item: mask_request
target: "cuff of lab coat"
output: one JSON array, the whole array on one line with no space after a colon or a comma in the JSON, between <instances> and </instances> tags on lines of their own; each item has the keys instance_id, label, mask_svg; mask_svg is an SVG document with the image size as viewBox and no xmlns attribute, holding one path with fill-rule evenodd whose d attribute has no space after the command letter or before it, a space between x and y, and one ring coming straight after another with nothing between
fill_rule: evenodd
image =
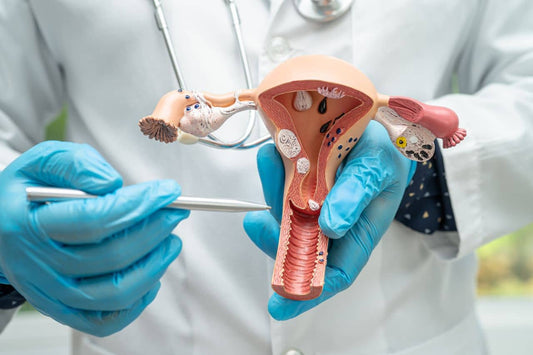
<instances>
[{"instance_id":1,"label":"cuff of lab coat","mask_svg":"<svg viewBox=\"0 0 533 355\"><path fill-rule=\"evenodd\" d=\"M422 235L421 237L423 242L428 249L433 253L441 260L454 260L458 258L461 244L461 242L458 232L438 232L438 231L430 235Z\"/></svg>"},{"instance_id":2,"label":"cuff of lab coat","mask_svg":"<svg viewBox=\"0 0 533 355\"><path fill-rule=\"evenodd\" d=\"M18 308L13 308L15 309L4 310L0 310L0 335L4 330L5 328L11 320L16 312L17 312Z\"/></svg>"},{"instance_id":3,"label":"cuff of lab coat","mask_svg":"<svg viewBox=\"0 0 533 355\"><path fill-rule=\"evenodd\" d=\"M20 156L20 153L8 147L4 144L0 142L0 172L1 172L13 161Z\"/></svg>"},{"instance_id":4,"label":"cuff of lab coat","mask_svg":"<svg viewBox=\"0 0 533 355\"><path fill-rule=\"evenodd\" d=\"M440 258L447 260L453 260L472 253L484 243L483 236L487 234L482 223L481 188L481 171L479 155L479 148L474 134L470 134L461 144L449 149L443 149L442 153L446 174L446 180L456 223L457 232L437 232L430 236L425 236L424 243ZM429 104L450 107L458 112L459 117L461 117L460 106L453 106L453 99L448 105L446 96Z\"/></svg>"},{"instance_id":5,"label":"cuff of lab coat","mask_svg":"<svg viewBox=\"0 0 533 355\"><path fill-rule=\"evenodd\" d=\"M446 179L454 215L457 232L436 232L430 235L424 235L423 240L427 247L441 259L446 260L453 260L469 254L473 252L484 243L482 236L485 235L483 228L480 195L479 168L475 153L464 155L451 153L444 158L446 170Z\"/></svg>"},{"instance_id":6,"label":"cuff of lab coat","mask_svg":"<svg viewBox=\"0 0 533 355\"><path fill-rule=\"evenodd\" d=\"M476 152L473 150L466 154L461 154L453 153L446 155L444 159L447 173L447 181L458 233L457 238L452 238L452 240L457 239L458 246L457 257L461 257L469 254L473 252L485 242L483 236L489 234L484 230L485 226L482 220L483 215L480 197L482 193L481 188L481 171L479 161Z\"/></svg>"}]
</instances>

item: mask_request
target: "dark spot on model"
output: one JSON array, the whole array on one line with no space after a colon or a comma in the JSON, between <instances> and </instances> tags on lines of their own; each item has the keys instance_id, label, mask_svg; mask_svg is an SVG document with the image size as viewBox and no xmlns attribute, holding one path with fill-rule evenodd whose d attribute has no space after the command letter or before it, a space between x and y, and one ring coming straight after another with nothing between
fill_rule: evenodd
<instances>
[{"instance_id":1,"label":"dark spot on model","mask_svg":"<svg viewBox=\"0 0 533 355\"><path fill-rule=\"evenodd\" d=\"M324 98L320 103L318 107L318 112L321 114L325 114L327 111L327 97L324 97Z\"/></svg>"},{"instance_id":2,"label":"dark spot on model","mask_svg":"<svg viewBox=\"0 0 533 355\"><path fill-rule=\"evenodd\" d=\"M331 120L322 125L320 129L320 133L322 133L322 134L327 132L330 126L332 121ZM327 138L329 138L329 134L328 133Z\"/></svg>"}]
</instances>

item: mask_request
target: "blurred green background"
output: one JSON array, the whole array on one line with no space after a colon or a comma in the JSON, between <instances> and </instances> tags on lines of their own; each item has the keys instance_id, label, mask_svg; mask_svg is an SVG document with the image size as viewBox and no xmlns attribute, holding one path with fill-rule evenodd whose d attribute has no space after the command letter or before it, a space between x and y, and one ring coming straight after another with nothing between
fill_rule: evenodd
<instances>
[{"instance_id":1,"label":"blurred green background","mask_svg":"<svg viewBox=\"0 0 533 355\"><path fill-rule=\"evenodd\" d=\"M478 250L479 263L478 284L478 293L481 295L499 295L514 296L533 295L533 224L511 234L502 237L484 246ZM65 107L57 119L48 125L46 132L46 139L62 140L65 135L65 130L67 122L67 109Z\"/></svg>"},{"instance_id":2,"label":"blurred green background","mask_svg":"<svg viewBox=\"0 0 533 355\"><path fill-rule=\"evenodd\" d=\"M523 229L498 239L484 246L478 250L479 263L478 282L478 294L483 295L501 295L514 296L533 295L533 223Z\"/></svg>"}]
</instances>

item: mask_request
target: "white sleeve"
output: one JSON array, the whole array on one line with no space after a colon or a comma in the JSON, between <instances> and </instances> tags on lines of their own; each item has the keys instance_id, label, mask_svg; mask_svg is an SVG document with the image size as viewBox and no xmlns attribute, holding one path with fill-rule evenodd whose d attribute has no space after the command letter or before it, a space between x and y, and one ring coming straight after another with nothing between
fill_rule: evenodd
<instances>
[{"instance_id":1,"label":"white sleeve","mask_svg":"<svg viewBox=\"0 0 533 355\"><path fill-rule=\"evenodd\" d=\"M16 312L17 312L18 308L14 308L12 309L4 310L0 310L0 334L2 333L7 325L13 317Z\"/></svg>"},{"instance_id":2,"label":"white sleeve","mask_svg":"<svg viewBox=\"0 0 533 355\"><path fill-rule=\"evenodd\" d=\"M459 235L437 233L426 241L431 249L446 259L453 259L470 253L483 244L520 228L533 222L533 15L533 0L486 0L478 22L472 26L471 38L461 58L458 70L458 77L461 94L450 95L439 98L431 103L452 108L459 114L461 126L467 129L469 135L462 143L451 149L443 150L444 161L447 181Z\"/></svg>"},{"instance_id":3,"label":"white sleeve","mask_svg":"<svg viewBox=\"0 0 533 355\"><path fill-rule=\"evenodd\" d=\"M59 65L54 61L51 53L41 34L28 2L24 0L1 0L0 5L0 171L21 153L40 141L44 139L44 128L47 123L57 116L63 103L62 77Z\"/></svg>"},{"instance_id":4,"label":"white sleeve","mask_svg":"<svg viewBox=\"0 0 533 355\"><path fill-rule=\"evenodd\" d=\"M1 0L0 5L0 172L22 152L26 150L44 138L44 128L47 122L53 119L61 109L63 97L60 69L54 61L40 33L27 1L15 0ZM17 309L0 310L0 334L13 316Z\"/></svg>"}]
</instances>

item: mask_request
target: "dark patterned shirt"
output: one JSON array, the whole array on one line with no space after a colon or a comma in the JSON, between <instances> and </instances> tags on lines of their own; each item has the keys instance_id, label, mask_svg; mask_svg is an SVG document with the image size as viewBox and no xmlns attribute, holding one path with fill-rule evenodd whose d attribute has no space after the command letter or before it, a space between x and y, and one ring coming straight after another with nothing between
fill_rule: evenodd
<instances>
[{"instance_id":1,"label":"dark patterned shirt","mask_svg":"<svg viewBox=\"0 0 533 355\"><path fill-rule=\"evenodd\" d=\"M433 158L426 162L418 164L416 171L411 181L404 194L402 201L395 217L395 219L412 229L419 232L427 234L431 234L437 230L444 231L456 231L457 229L447 186L442 155L438 144L435 144L436 148Z\"/></svg>"},{"instance_id":2,"label":"dark patterned shirt","mask_svg":"<svg viewBox=\"0 0 533 355\"><path fill-rule=\"evenodd\" d=\"M23 304L25 301L24 297L19 294L11 285L0 284L0 309L8 309L15 308Z\"/></svg>"}]
</instances>

